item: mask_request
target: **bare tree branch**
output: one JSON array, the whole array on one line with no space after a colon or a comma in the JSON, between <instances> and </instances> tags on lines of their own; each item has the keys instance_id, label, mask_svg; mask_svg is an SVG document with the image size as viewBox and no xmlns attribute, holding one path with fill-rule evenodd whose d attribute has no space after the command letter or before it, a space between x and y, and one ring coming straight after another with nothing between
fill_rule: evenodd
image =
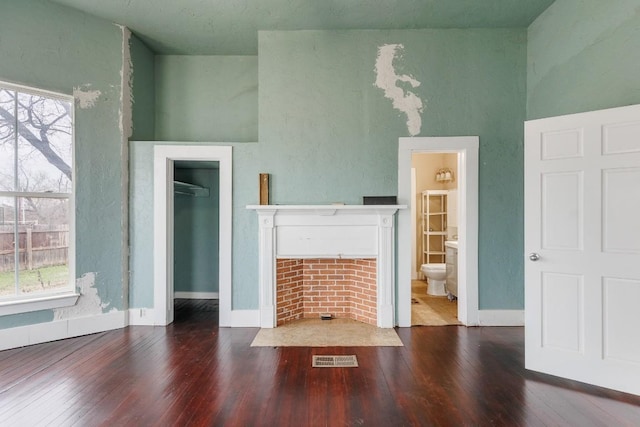
<instances>
[{"instance_id":1,"label":"bare tree branch","mask_svg":"<svg viewBox=\"0 0 640 427\"><path fill-rule=\"evenodd\" d=\"M23 123L18 121L17 124L14 115L4 109L0 108L0 117L6 121L16 123L18 134L22 137L41 153L51 164L57 168L71 180L72 178L72 171L70 166L52 149L46 132L40 132L40 139ZM31 110L29 108L29 114L31 114Z\"/></svg>"}]
</instances>

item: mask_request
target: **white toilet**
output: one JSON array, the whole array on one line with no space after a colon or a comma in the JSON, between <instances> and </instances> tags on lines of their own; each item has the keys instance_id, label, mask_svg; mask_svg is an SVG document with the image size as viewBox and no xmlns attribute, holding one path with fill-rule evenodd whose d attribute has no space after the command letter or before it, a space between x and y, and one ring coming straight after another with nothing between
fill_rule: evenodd
<instances>
[{"instance_id":1,"label":"white toilet","mask_svg":"<svg viewBox=\"0 0 640 427\"><path fill-rule=\"evenodd\" d=\"M432 263L428 264L422 264L421 269L422 273L428 278L428 285L427 294L435 296L446 296L447 294L445 288L446 268L446 264L442 263Z\"/></svg>"}]
</instances>

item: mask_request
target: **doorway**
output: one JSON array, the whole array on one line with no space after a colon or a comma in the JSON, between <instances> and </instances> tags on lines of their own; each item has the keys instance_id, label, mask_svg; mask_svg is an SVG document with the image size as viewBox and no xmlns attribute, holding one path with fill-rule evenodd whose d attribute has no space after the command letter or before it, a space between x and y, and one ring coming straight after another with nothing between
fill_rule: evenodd
<instances>
[{"instance_id":1,"label":"doorway","mask_svg":"<svg viewBox=\"0 0 640 427\"><path fill-rule=\"evenodd\" d=\"M412 326L435 326L460 324L457 311L457 243L459 235L457 222L458 176L458 153L432 153L414 152L412 156L412 207L412 274L411 322Z\"/></svg>"},{"instance_id":2,"label":"doorway","mask_svg":"<svg viewBox=\"0 0 640 427\"><path fill-rule=\"evenodd\" d=\"M174 321L187 321L206 311L209 317L216 313L215 324L219 323L217 317L219 292L219 162L205 161L182 161L174 161L174 291Z\"/></svg>"},{"instance_id":3,"label":"doorway","mask_svg":"<svg viewBox=\"0 0 640 427\"><path fill-rule=\"evenodd\" d=\"M232 242L231 238L232 214L232 147L226 146L182 145L156 145L154 149L154 325L167 325L174 321L175 266L174 247L175 233L174 212L176 187L179 191L204 192L204 186L198 185L190 187L183 182L175 185L176 165L202 164L216 164L219 178L218 193L219 207L217 223L218 236L217 255L217 277L219 304L219 325L224 326L228 325L231 309L231 260ZM215 296L212 291L208 296Z\"/></svg>"},{"instance_id":4,"label":"doorway","mask_svg":"<svg viewBox=\"0 0 640 427\"><path fill-rule=\"evenodd\" d=\"M479 141L478 137L420 137L418 138L399 138L398 191L398 202L411 207L398 213L398 233L397 312L398 326L411 327L412 239L413 228L411 211L415 209L411 188L411 161L413 153L452 153L457 154L458 187L457 191L458 217L458 319L462 324L470 326L478 324L478 263L477 259L478 235L478 157Z\"/></svg>"}]
</instances>

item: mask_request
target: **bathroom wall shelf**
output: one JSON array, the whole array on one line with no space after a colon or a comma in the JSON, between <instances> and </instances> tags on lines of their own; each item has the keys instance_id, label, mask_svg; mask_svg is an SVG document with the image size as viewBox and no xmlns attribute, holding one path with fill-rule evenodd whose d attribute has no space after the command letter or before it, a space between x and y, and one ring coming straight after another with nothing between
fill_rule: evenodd
<instances>
[{"instance_id":1,"label":"bathroom wall shelf","mask_svg":"<svg viewBox=\"0 0 640 427\"><path fill-rule=\"evenodd\" d=\"M447 231L447 190L426 190L422 192L422 252L422 264L435 263L445 263L445 248L444 243L446 239Z\"/></svg>"},{"instance_id":2,"label":"bathroom wall shelf","mask_svg":"<svg viewBox=\"0 0 640 427\"><path fill-rule=\"evenodd\" d=\"M209 197L209 189L201 186L180 181L174 181L174 192L177 194L187 195L195 197Z\"/></svg>"}]
</instances>

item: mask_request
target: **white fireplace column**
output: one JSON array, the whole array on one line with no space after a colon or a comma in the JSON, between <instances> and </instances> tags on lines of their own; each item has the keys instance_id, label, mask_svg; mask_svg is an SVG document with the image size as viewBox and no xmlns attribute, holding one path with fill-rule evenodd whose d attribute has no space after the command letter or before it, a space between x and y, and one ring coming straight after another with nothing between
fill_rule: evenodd
<instances>
[{"instance_id":1,"label":"white fireplace column","mask_svg":"<svg viewBox=\"0 0 640 427\"><path fill-rule=\"evenodd\" d=\"M259 225L259 274L260 320L262 329L276 327L276 258L347 258L351 259L376 258L377 270L376 274L377 312L377 327L390 328L395 326L395 226L394 216L398 209L407 208L402 205L249 205L248 209L257 210Z\"/></svg>"},{"instance_id":2,"label":"white fireplace column","mask_svg":"<svg viewBox=\"0 0 640 427\"><path fill-rule=\"evenodd\" d=\"M276 326L276 297L275 293L276 277L276 243L274 223L275 209L262 209L258 211L259 227L259 280L260 326L263 328L272 328Z\"/></svg>"}]
</instances>

